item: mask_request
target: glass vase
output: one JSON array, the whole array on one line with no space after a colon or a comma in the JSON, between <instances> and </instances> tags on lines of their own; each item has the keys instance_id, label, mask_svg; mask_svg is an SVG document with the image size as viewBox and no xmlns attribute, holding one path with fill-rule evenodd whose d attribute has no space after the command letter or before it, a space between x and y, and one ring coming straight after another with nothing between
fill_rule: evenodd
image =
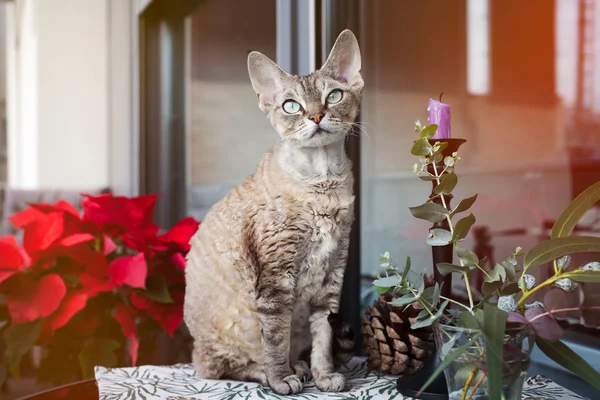
<instances>
[{"instance_id":1,"label":"glass vase","mask_svg":"<svg viewBox=\"0 0 600 400\"><path fill-rule=\"evenodd\" d=\"M456 349L467 343L471 344L463 354L447 366L444 370L450 400L486 400L490 398L485 362L486 357L485 342L484 336L481 330L463 328L460 323L456 324L450 323L447 319L434 324L434 334L438 355L441 362ZM523 387L530 363L530 355L535 342L534 330L528 325L513 325L507 327L505 331L502 360L502 399L507 400L520 400Z\"/></svg>"}]
</instances>

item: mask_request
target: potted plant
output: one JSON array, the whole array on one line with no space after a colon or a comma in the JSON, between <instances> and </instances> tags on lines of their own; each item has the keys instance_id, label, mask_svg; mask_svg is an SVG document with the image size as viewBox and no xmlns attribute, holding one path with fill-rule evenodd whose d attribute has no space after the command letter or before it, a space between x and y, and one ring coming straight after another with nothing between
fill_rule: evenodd
<instances>
[{"instance_id":1,"label":"potted plant","mask_svg":"<svg viewBox=\"0 0 600 400\"><path fill-rule=\"evenodd\" d=\"M0 381L8 373L17 379L24 355L35 345L42 347L42 356L37 375L38 381L58 384L93 376L93 366L134 365L153 349L152 341L161 331L173 336L182 320L183 307L185 255L189 249L189 240L200 224L192 218L184 218L170 230L161 234L151 219L157 195L129 198L105 194L97 196L83 195L81 214L68 202L30 204L28 208L9 217L14 226L22 230L22 245L12 236L0 237L0 300L0 347L5 349L0 369ZM148 346L147 351L139 351L140 346Z\"/></svg>"},{"instance_id":2,"label":"potted plant","mask_svg":"<svg viewBox=\"0 0 600 400\"><path fill-rule=\"evenodd\" d=\"M561 309L555 293L570 293L582 282L600 282L600 263L594 262L582 266L570 265L570 254L586 252L600 252L600 237L571 236L572 231L586 211L600 200L600 182L591 186L570 203L557 219L550 238L524 253L520 247L490 270L483 268L486 262L460 245L475 221L473 214L461 217L476 201L477 195L460 201L455 208L450 207L446 197L451 195L458 182L455 166L460 160L457 151L444 155L447 143L431 139L437 129L436 125L422 126L418 122L416 130L420 135L412 147L412 153L420 158L412 169L422 180L436 182L432 196L422 205L409 209L414 217L435 223L446 222L448 229L432 228L426 242L432 246L451 246L458 262L437 263L437 269L441 275L456 274L465 281L467 301L461 301L449 295L444 296L439 282L426 288L424 278L412 270L409 258L403 268L394 263L388 251L380 257L385 270L374 283L380 293L391 295L390 304L402 307L419 303L422 309L411 322L411 329L416 330L432 326L440 364L420 390L425 390L443 370L445 375L450 399L519 399L530 361L530 354L535 343L547 356L600 390L600 374L560 340L563 332L553 315L574 309ZM553 265L554 275L539 283L530 273L533 269L549 263ZM481 288L474 288L469 277L477 271L483 272L484 278ZM555 288L541 301L532 301L533 296L545 288ZM483 297L477 302L474 296L474 289L479 290Z\"/></svg>"}]
</instances>

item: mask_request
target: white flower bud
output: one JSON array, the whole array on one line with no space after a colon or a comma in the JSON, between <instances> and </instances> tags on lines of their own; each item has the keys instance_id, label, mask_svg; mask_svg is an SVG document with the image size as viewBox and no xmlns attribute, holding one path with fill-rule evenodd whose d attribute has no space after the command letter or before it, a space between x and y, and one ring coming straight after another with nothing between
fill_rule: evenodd
<instances>
[{"instance_id":1,"label":"white flower bud","mask_svg":"<svg viewBox=\"0 0 600 400\"><path fill-rule=\"evenodd\" d=\"M569 254L558 259L557 262L558 267L562 269L566 269L570 266L571 260L571 256L570 258Z\"/></svg>"},{"instance_id":2,"label":"white flower bud","mask_svg":"<svg viewBox=\"0 0 600 400\"><path fill-rule=\"evenodd\" d=\"M600 271L600 262L595 261L587 264L582 267L582 270L591 271Z\"/></svg>"},{"instance_id":3,"label":"white flower bud","mask_svg":"<svg viewBox=\"0 0 600 400\"><path fill-rule=\"evenodd\" d=\"M527 289L530 290L536 285L536 281L535 277L529 274L525 274L523 277L523 280ZM522 289L521 280L519 279L518 283L518 287L521 289Z\"/></svg>"},{"instance_id":4,"label":"white flower bud","mask_svg":"<svg viewBox=\"0 0 600 400\"><path fill-rule=\"evenodd\" d=\"M537 307L541 308L545 308L544 304L539 301L535 301L529 304L525 304L525 307L529 309L530 308L535 308Z\"/></svg>"},{"instance_id":5,"label":"white flower bud","mask_svg":"<svg viewBox=\"0 0 600 400\"><path fill-rule=\"evenodd\" d=\"M513 312L517 310L517 304L515 300L512 296L500 296L498 300L498 305L497 303L498 308L504 311L509 312Z\"/></svg>"},{"instance_id":6,"label":"white flower bud","mask_svg":"<svg viewBox=\"0 0 600 400\"><path fill-rule=\"evenodd\" d=\"M578 288L579 284L569 278L562 278L557 280L553 285L567 292L572 292L576 290Z\"/></svg>"}]
</instances>

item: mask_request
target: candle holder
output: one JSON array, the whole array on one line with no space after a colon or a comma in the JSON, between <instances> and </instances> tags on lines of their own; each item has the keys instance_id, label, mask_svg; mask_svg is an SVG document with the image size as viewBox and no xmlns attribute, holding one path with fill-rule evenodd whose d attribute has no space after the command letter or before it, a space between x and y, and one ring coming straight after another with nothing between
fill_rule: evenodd
<instances>
[{"instance_id":1,"label":"candle holder","mask_svg":"<svg viewBox=\"0 0 600 400\"><path fill-rule=\"evenodd\" d=\"M440 363L435 345L431 345L429 358L423 368L419 371L412 375L402 376L397 379L397 389L402 395L410 397L415 397L421 388L437 368ZM452 273L444 276L440 273L437 267L438 263L453 263L453 248L451 243L445 246L432 246L432 254L434 277L435 281L441 286L441 294L446 297L451 298L452 278ZM444 374L439 374L432 384L423 392L419 394L419 399L426 400L442 400L448 398L447 386ZM449 144L442 152L444 157L451 156L454 152L458 151L459 147L467 141L464 139L430 139L429 141L432 146L437 142ZM434 190L438 185L435 179L432 183L432 191L430 197L434 203L442 205L442 201L441 196L435 195ZM449 224L446 219L442 221L434 223L430 229L442 229L449 230ZM451 193L447 195L443 195L446 206L450 207L450 202L453 197ZM435 168L440 171L445 167L442 161L435 164ZM434 169L431 164L428 168L428 172L434 174Z\"/></svg>"}]
</instances>

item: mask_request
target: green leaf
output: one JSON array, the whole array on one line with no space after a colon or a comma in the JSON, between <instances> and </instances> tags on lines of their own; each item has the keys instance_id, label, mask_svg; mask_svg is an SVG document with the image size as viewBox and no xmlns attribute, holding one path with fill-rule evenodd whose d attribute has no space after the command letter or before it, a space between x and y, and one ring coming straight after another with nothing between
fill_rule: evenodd
<instances>
[{"instance_id":1,"label":"green leaf","mask_svg":"<svg viewBox=\"0 0 600 400\"><path fill-rule=\"evenodd\" d=\"M476 254L473 252L469 250L460 247L456 247L456 253L457 257L461 260L462 264L466 266L474 266L478 264L479 260Z\"/></svg>"},{"instance_id":2,"label":"green leaf","mask_svg":"<svg viewBox=\"0 0 600 400\"><path fill-rule=\"evenodd\" d=\"M491 295L496 291L501 289L507 277L506 270L502 265L497 263L492 270L488 271L487 275L484 275L484 281L481 290L485 297L486 296Z\"/></svg>"},{"instance_id":3,"label":"green leaf","mask_svg":"<svg viewBox=\"0 0 600 400\"><path fill-rule=\"evenodd\" d=\"M416 156L428 156L432 150L432 147L428 140L424 138L422 138L415 141L411 149L411 154L415 155Z\"/></svg>"},{"instance_id":4,"label":"green leaf","mask_svg":"<svg viewBox=\"0 0 600 400\"><path fill-rule=\"evenodd\" d=\"M440 363L436 369L433 373L421 388L415 397L419 397L422 392L429 387L429 386L445 368L461 356L472 344L471 342L466 342L466 343L457 348L446 356Z\"/></svg>"},{"instance_id":5,"label":"green leaf","mask_svg":"<svg viewBox=\"0 0 600 400\"><path fill-rule=\"evenodd\" d=\"M551 342L538 336L536 338L536 343L542 352L551 359L581 378L598 390L600 390L600 373L592 368L584 359L577 354L561 341Z\"/></svg>"},{"instance_id":6,"label":"green leaf","mask_svg":"<svg viewBox=\"0 0 600 400\"><path fill-rule=\"evenodd\" d=\"M563 276L579 282L600 282L600 271L584 270L577 270L572 272L565 274Z\"/></svg>"},{"instance_id":7,"label":"green leaf","mask_svg":"<svg viewBox=\"0 0 600 400\"><path fill-rule=\"evenodd\" d=\"M376 287L376 292L381 295L386 293L388 292L390 288L388 287Z\"/></svg>"},{"instance_id":8,"label":"green leaf","mask_svg":"<svg viewBox=\"0 0 600 400\"><path fill-rule=\"evenodd\" d=\"M482 328L485 337L486 359L486 363L490 400L502 400L502 375L503 371L502 364L503 342L505 331L507 313L486 302L483 309L484 313L484 323Z\"/></svg>"},{"instance_id":9,"label":"green leaf","mask_svg":"<svg viewBox=\"0 0 600 400\"><path fill-rule=\"evenodd\" d=\"M449 303L447 300L442 303L438 309L433 315L428 318L424 320L418 321L415 323L411 324L411 329L418 329L424 327L430 326L436 320L441 317L445 309Z\"/></svg>"},{"instance_id":10,"label":"green leaf","mask_svg":"<svg viewBox=\"0 0 600 400\"><path fill-rule=\"evenodd\" d=\"M90 378L94 376L94 368L97 366L101 366L109 368L116 366L118 361L117 357L114 352L121 345L118 341L106 338L90 338L79 355L79 361L82 373L84 378Z\"/></svg>"},{"instance_id":11,"label":"green leaf","mask_svg":"<svg viewBox=\"0 0 600 400\"><path fill-rule=\"evenodd\" d=\"M388 288L392 287L397 286L400 284L401 280L400 276L396 275L392 275L394 276L385 277L378 279L373 282L374 285L378 287Z\"/></svg>"},{"instance_id":12,"label":"green leaf","mask_svg":"<svg viewBox=\"0 0 600 400\"><path fill-rule=\"evenodd\" d=\"M404 296L400 297L397 298L392 301L391 304L398 305L407 305L412 303L418 300L419 298L411 293Z\"/></svg>"},{"instance_id":13,"label":"green leaf","mask_svg":"<svg viewBox=\"0 0 600 400\"><path fill-rule=\"evenodd\" d=\"M476 220L473 214L469 214L468 216L463 218L457 222L454 228L454 232L453 241L458 241L464 239L468 234L471 227L476 221Z\"/></svg>"},{"instance_id":14,"label":"green leaf","mask_svg":"<svg viewBox=\"0 0 600 400\"><path fill-rule=\"evenodd\" d=\"M415 207L409 207L411 214L415 217L421 219L426 220L433 223L442 221L446 218L448 214L448 210L444 207L436 203L429 202Z\"/></svg>"},{"instance_id":15,"label":"green leaf","mask_svg":"<svg viewBox=\"0 0 600 400\"><path fill-rule=\"evenodd\" d=\"M458 205L452 210L451 216L453 216L458 213L466 211L474 204L478 196L476 193L474 196L466 198L460 201Z\"/></svg>"},{"instance_id":16,"label":"green leaf","mask_svg":"<svg viewBox=\"0 0 600 400\"><path fill-rule=\"evenodd\" d=\"M4 338L6 345L5 360L8 365L18 371L18 366L22 358L33 346L39 337L43 321L41 318L34 321L11 326L4 331Z\"/></svg>"},{"instance_id":17,"label":"green leaf","mask_svg":"<svg viewBox=\"0 0 600 400\"><path fill-rule=\"evenodd\" d=\"M146 279L146 290L139 291L138 293L148 298L156 301L160 303L165 304L173 303L173 300L170 295L167 284L163 277L156 275L152 275Z\"/></svg>"},{"instance_id":18,"label":"green leaf","mask_svg":"<svg viewBox=\"0 0 600 400\"><path fill-rule=\"evenodd\" d=\"M453 171L452 173L446 174L440 179L440 184L436 186L432 191L436 194L450 194L456 186L458 182L458 177Z\"/></svg>"},{"instance_id":19,"label":"green leaf","mask_svg":"<svg viewBox=\"0 0 600 400\"><path fill-rule=\"evenodd\" d=\"M449 263L438 263L437 266L438 270L440 274L445 276L446 275L453 272L461 273L468 273L472 272L472 268L468 266L462 266Z\"/></svg>"},{"instance_id":20,"label":"green leaf","mask_svg":"<svg viewBox=\"0 0 600 400\"><path fill-rule=\"evenodd\" d=\"M479 329L483 326L484 316L484 312L482 309L478 309L472 314L468 311L463 311L459 313L459 317L463 324L465 328L470 329Z\"/></svg>"},{"instance_id":21,"label":"green leaf","mask_svg":"<svg viewBox=\"0 0 600 400\"><path fill-rule=\"evenodd\" d=\"M429 173L425 172L420 172L418 175L419 178L424 181L432 181L436 180L436 178L435 176L431 176Z\"/></svg>"},{"instance_id":22,"label":"green leaf","mask_svg":"<svg viewBox=\"0 0 600 400\"><path fill-rule=\"evenodd\" d=\"M551 238L554 239L570 235L573 230L583 216L594 204L600 200L600 182L598 182L589 187L576 197L563 211L557 219L552 229Z\"/></svg>"},{"instance_id":23,"label":"green leaf","mask_svg":"<svg viewBox=\"0 0 600 400\"><path fill-rule=\"evenodd\" d=\"M524 267L525 271L529 268L542 265L569 254L587 252L600 252L600 237L576 236L574 237L561 237L556 239L552 239L544 241L539 244L526 253L524 260Z\"/></svg>"},{"instance_id":24,"label":"green leaf","mask_svg":"<svg viewBox=\"0 0 600 400\"><path fill-rule=\"evenodd\" d=\"M424 139L430 139L436 132L438 127L436 124L433 124L425 126L421 133L421 138Z\"/></svg>"},{"instance_id":25,"label":"green leaf","mask_svg":"<svg viewBox=\"0 0 600 400\"><path fill-rule=\"evenodd\" d=\"M450 231L443 229L435 228L430 230L426 241L428 245L435 246L443 246L448 245L451 241L453 237L452 233Z\"/></svg>"},{"instance_id":26,"label":"green leaf","mask_svg":"<svg viewBox=\"0 0 600 400\"><path fill-rule=\"evenodd\" d=\"M448 147L448 143L446 142L434 142L433 151L439 153L446 149ZM439 161L442 161L443 157L443 155L440 159L439 157Z\"/></svg>"},{"instance_id":27,"label":"green leaf","mask_svg":"<svg viewBox=\"0 0 600 400\"><path fill-rule=\"evenodd\" d=\"M403 281L405 280L407 275L410 270L411 266L411 260L409 256L407 256L404 269L401 275L401 280Z\"/></svg>"},{"instance_id":28,"label":"green leaf","mask_svg":"<svg viewBox=\"0 0 600 400\"><path fill-rule=\"evenodd\" d=\"M449 156L448 156L444 158L444 164L449 167L453 166L455 162L453 157Z\"/></svg>"}]
</instances>

